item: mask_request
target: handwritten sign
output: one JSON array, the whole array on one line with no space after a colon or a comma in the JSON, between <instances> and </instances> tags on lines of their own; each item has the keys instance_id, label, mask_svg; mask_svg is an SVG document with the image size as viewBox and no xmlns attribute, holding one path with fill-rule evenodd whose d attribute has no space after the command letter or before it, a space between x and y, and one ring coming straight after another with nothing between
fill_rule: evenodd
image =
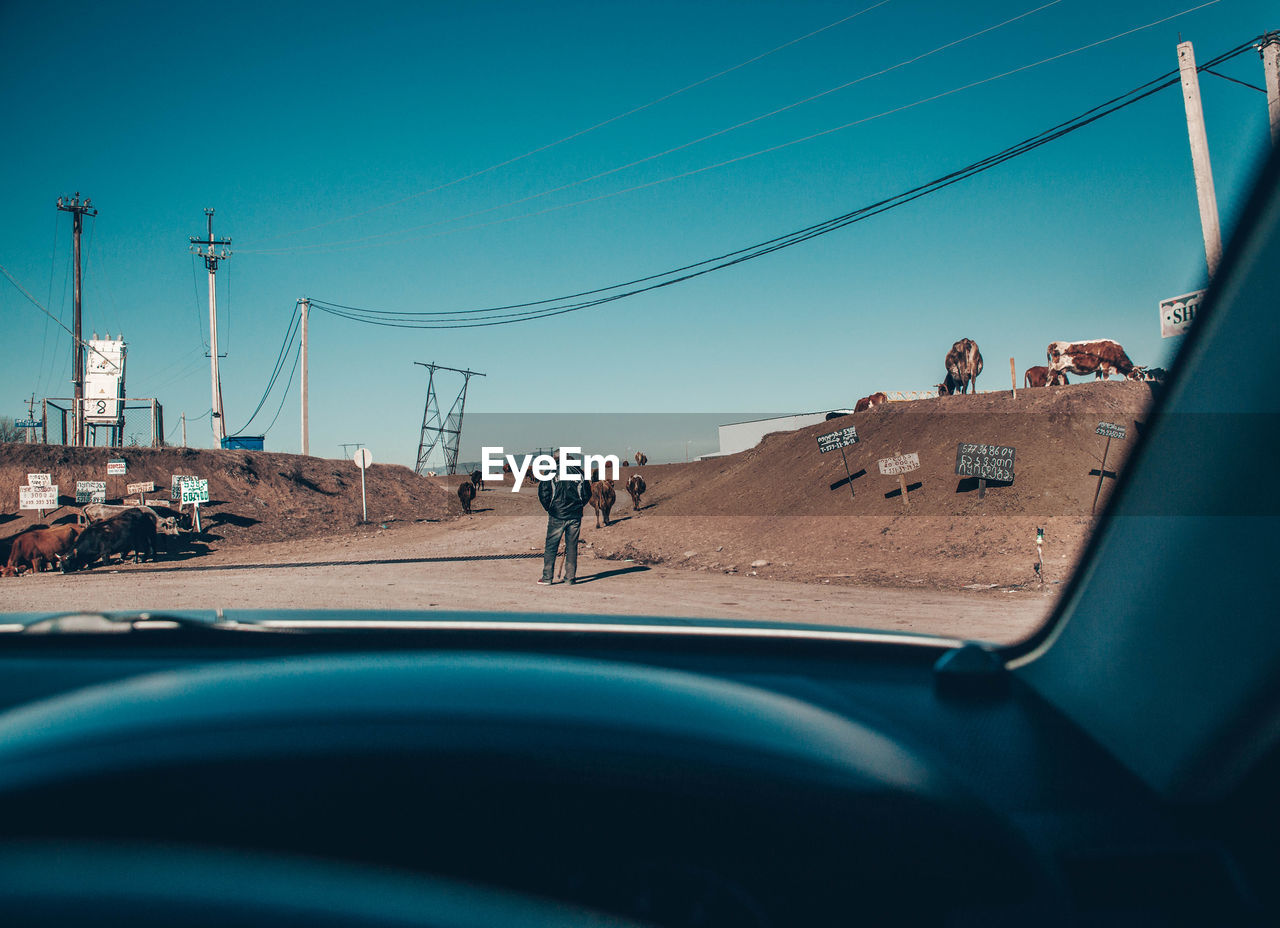
<instances>
[{"instance_id":1,"label":"handwritten sign","mask_svg":"<svg viewBox=\"0 0 1280 928\"><path fill-rule=\"evenodd\" d=\"M27 474L28 486L33 487L46 487L52 485L51 474Z\"/></svg>"},{"instance_id":2,"label":"handwritten sign","mask_svg":"<svg viewBox=\"0 0 1280 928\"><path fill-rule=\"evenodd\" d=\"M107 462L107 468L106 472L108 476L117 475L122 476L127 473L127 467L125 459L112 459Z\"/></svg>"},{"instance_id":3,"label":"handwritten sign","mask_svg":"<svg viewBox=\"0 0 1280 928\"><path fill-rule=\"evenodd\" d=\"M155 484L151 481L127 484L126 491L126 495L141 494L149 492L154 492L155 488Z\"/></svg>"},{"instance_id":4,"label":"handwritten sign","mask_svg":"<svg viewBox=\"0 0 1280 928\"><path fill-rule=\"evenodd\" d=\"M106 481L76 481L76 503L106 503Z\"/></svg>"},{"instance_id":5,"label":"handwritten sign","mask_svg":"<svg viewBox=\"0 0 1280 928\"><path fill-rule=\"evenodd\" d=\"M190 478L181 483L181 504L200 503L205 503L209 502L208 479Z\"/></svg>"},{"instance_id":6,"label":"handwritten sign","mask_svg":"<svg viewBox=\"0 0 1280 928\"><path fill-rule=\"evenodd\" d=\"M837 431L817 436L816 439L820 453L824 454L831 451L839 450L845 447L858 443L856 427L851 426Z\"/></svg>"},{"instance_id":7,"label":"handwritten sign","mask_svg":"<svg viewBox=\"0 0 1280 928\"><path fill-rule=\"evenodd\" d=\"M171 481L170 500L176 502L181 501L182 497L181 488L182 484L186 481L192 481L200 479L193 475L172 475Z\"/></svg>"},{"instance_id":8,"label":"handwritten sign","mask_svg":"<svg viewBox=\"0 0 1280 928\"><path fill-rule=\"evenodd\" d=\"M20 510L45 510L58 508L59 489L57 485L19 486Z\"/></svg>"},{"instance_id":9,"label":"handwritten sign","mask_svg":"<svg viewBox=\"0 0 1280 928\"><path fill-rule=\"evenodd\" d=\"M958 443L955 473L960 476L974 477L984 480L1010 482L1014 480L1015 447L975 443Z\"/></svg>"},{"instance_id":10,"label":"handwritten sign","mask_svg":"<svg viewBox=\"0 0 1280 928\"><path fill-rule=\"evenodd\" d=\"M1164 300L1159 303L1159 312L1162 337L1167 338L1185 334L1191 327L1198 309L1207 291L1200 290Z\"/></svg>"},{"instance_id":11,"label":"handwritten sign","mask_svg":"<svg viewBox=\"0 0 1280 928\"><path fill-rule=\"evenodd\" d=\"M1095 430L1096 434L1109 438L1126 439L1126 426L1106 422L1100 422Z\"/></svg>"},{"instance_id":12,"label":"handwritten sign","mask_svg":"<svg viewBox=\"0 0 1280 928\"><path fill-rule=\"evenodd\" d=\"M920 463L918 453L908 453L878 460L879 470L882 475L899 475L920 469Z\"/></svg>"}]
</instances>

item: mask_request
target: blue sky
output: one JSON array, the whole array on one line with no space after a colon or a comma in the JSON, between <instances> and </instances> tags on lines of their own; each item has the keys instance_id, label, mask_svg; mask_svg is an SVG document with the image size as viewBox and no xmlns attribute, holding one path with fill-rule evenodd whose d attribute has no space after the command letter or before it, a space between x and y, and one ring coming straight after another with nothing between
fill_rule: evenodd
<instances>
[{"instance_id":1,"label":"blue sky","mask_svg":"<svg viewBox=\"0 0 1280 928\"><path fill-rule=\"evenodd\" d=\"M219 273L223 387L229 428L238 429L259 401L298 297L397 311L442 311L526 302L611 284L717 255L852 210L995 152L1174 68L1180 33L1204 60L1279 24L1273 4L1224 1L1106 44L849 128L677 180L664 179L874 116L1185 11L1195 0L1060 1L991 32L732 132L553 194L505 205L675 147L898 63L1044 5L1047 0L957 4L895 0L623 119L471 179L424 192L564 138L870 7L876 2L737 2L431 3L5 4L0 9L0 91L9 142L0 152L0 262L51 312L70 322L69 218L53 208L58 195L81 191L101 212L86 228L85 331L126 335L129 395L160 397L169 427L209 410L205 277L186 250L209 205L235 253ZM796 412L843 406L874 390L924 389L941 379L942 356L957 337L977 339L988 362L980 388L1004 387L1009 356L1022 372L1057 338L1116 337L1138 363L1164 363L1175 342L1159 338L1156 301L1201 286L1204 261L1181 97L1174 87L1026 156L882 216L735 268L590 310L504 327L426 331L374 327L316 313L311 326L311 453L337 457L341 441L363 440L379 461L414 462L428 360L488 373L472 383L467 410L480 413ZM0 415L22 415L25 397L67 395L71 340L1 279ZM1228 229L1267 142L1265 96L1206 74L1201 79L1219 206ZM295 452L299 446L296 378L266 447ZM1262 65L1252 50L1221 67L1224 74L1261 85ZM259 433L274 417L285 376L248 432ZM192 444L213 444L207 417L189 428Z\"/></svg>"}]
</instances>

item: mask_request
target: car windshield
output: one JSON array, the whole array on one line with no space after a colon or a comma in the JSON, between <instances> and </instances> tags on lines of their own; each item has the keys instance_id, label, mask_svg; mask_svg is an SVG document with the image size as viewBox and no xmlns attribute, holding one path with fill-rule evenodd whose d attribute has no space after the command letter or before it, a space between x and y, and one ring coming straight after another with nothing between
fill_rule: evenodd
<instances>
[{"instance_id":1,"label":"car windshield","mask_svg":"<svg viewBox=\"0 0 1280 928\"><path fill-rule=\"evenodd\" d=\"M1009 0L977 5L887 1L715 3L270 4L209 10L178 5L6 4L0 80L11 141L0 155L7 213L0 237L5 354L0 381L0 612L260 609L298 616L337 608L370 623L392 611L438 617L696 619L718 628L765 625L879 630L1011 643L1031 636L1054 607L1157 401L1280 119L1280 43L1260 2Z\"/></svg>"}]
</instances>

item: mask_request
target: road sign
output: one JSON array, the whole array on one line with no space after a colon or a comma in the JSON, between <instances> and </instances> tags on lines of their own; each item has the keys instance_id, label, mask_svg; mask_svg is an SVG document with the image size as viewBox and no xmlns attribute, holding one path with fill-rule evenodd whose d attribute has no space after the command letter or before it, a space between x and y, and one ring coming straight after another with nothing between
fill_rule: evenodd
<instances>
[{"instance_id":1,"label":"road sign","mask_svg":"<svg viewBox=\"0 0 1280 928\"><path fill-rule=\"evenodd\" d=\"M124 476L127 472L127 467L125 459L112 459L107 462L107 476L117 475Z\"/></svg>"},{"instance_id":2,"label":"road sign","mask_svg":"<svg viewBox=\"0 0 1280 928\"><path fill-rule=\"evenodd\" d=\"M209 502L208 480L199 478L186 478L181 485L181 504L193 504L205 503Z\"/></svg>"},{"instance_id":3,"label":"road sign","mask_svg":"<svg viewBox=\"0 0 1280 928\"><path fill-rule=\"evenodd\" d=\"M193 475L178 475L174 474L171 478L170 501L181 501L182 498L181 489L182 484L186 481L190 481L200 479Z\"/></svg>"},{"instance_id":4,"label":"road sign","mask_svg":"<svg viewBox=\"0 0 1280 928\"><path fill-rule=\"evenodd\" d=\"M372 462L372 456L370 452L367 448L360 448L354 453L353 460L358 467L362 470L366 469Z\"/></svg>"},{"instance_id":5,"label":"road sign","mask_svg":"<svg viewBox=\"0 0 1280 928\"><path fill-rule=\"evenodd\" d=\"M881 475L899 475L919 469L920 465L918 453L909 453L879 460L878 464Z\"/></svg>"},{"instance_id":6,"label":"road sign","mask_svg":"<svg viewBox=\"0 0 1280 928\"><path fill-rule=\"evenodd\" d=\"M981 479L1013 482L1014 475L1015 448L1011 447L976 443L958 443L955 473L960 476L977 477Z\"/></svg>"},{"instance_id":7,"label":"road sign","mask_svg":"<svg viewBox=\"0 0 1280 928\"><path fill-rule=\"evenodd\" d=\"M361 473L362 505L362 522L367 522L367 500L365 480L365 472L372 462L372 456L370 451L366 448L362 447L355 452L353 459Z\"/></svg>"},{"instance_id":8,"label":"road sign","mask_svg":"<svg viewBox=\"0 0 1280 928\"><path fill-rule=\"evenodd\" d=\"M35 487L50 486L52 483L50 474L28 474L28 486Z\"/></svg>"},{"instance_id":9,"label":"road sign","mask_svg":"<svg viewBox=\"0 0 1280 928\"><path fill-rule=\"evenodd\" d=\"M1100 422L1095 430L1096 434L1109 438L1126 439L1126 426L1106 422Z\"/></svg>"},{"instance_id":10,"label":"road sign","mask_svg":"<svg viewBox=\"0 0 1280 928\"><path fill-rule=\"evenodd\" d=\"M855 426L850 426L832 433L817 436L816 439L820 453L826 453L831 451L838 450L859 442Z\"/></svg>"},{"instance_id":11,"label":"road sign","mask_svg":"<svg viewBox=\"0 0 1280 928\"><path fill-rule=\"evenodd\" d=\"M19 486L20 510L45 510L58 508L59 489L57 485L40 485L36 486Z\"/></svg>"},{"instance_id":12,"label":"road sign","mask_svg":"<svg viewBox=\"0 0 1280 928\"><path fill-rule=\"evenodd\" d=\"M17 428L41 428L43 425L43 420L25 419L15 420L14 425Z\"/></svg>"},{"instance_id":13,"label":"road sign","mask_svg":"<svg viewBox=\"0 0 1280 928\"><path fill-rule=\"evenodd\" d=\"M106 503L106 481L76 481L76 503Z\"/></svg>"},{"instance_id":14,"label":"road sign","mask_svg":"<svg viewBox=\"0 0 1280 928\"><path fill-rule=\"evenodd\" d=\"M1163 300L1159 304L1159 312L1162 337L1166 338L1186 334L1193 322L1206 290L1200 290Z\"/></svg>"},{"instance_id":15,"label":"road sign","mask_svg":"<svg viewBox=\"0 0 1280 928\"><path fill-rule=\"evenodd\" d=\"M127 495L139 494L151 492L155 491L155 484L151 481L127 484L126 491Z\"/></svg>"}]
</instances>

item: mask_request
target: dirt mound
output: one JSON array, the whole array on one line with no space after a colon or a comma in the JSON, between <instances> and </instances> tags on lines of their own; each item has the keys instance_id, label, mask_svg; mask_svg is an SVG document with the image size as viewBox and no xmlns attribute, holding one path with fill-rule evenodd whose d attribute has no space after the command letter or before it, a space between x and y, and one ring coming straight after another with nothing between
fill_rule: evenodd
<instances>
[{"instance_id":1,"label":"dirt mound","mask_svg":"<svg viewBox=\"0 0 1280 928\"><path fill-rule=\"evenodd\" d=\"M208 479L210 500L200 508L207 541L241 544L286 540L300 536L325 535L355 529L361 518L360 473L352 462L272 452L178 448L78 448L56 445L0 443L0 521L0 536L9 537L38 521L36 512L18 512L18 487L27 483L28 473L48 473L60 491L59 503L74 508L77 480L106 480L108 502L119 502L127 484L153 481L157 489L146 498L168 500L172 474L191 475ZM450 496L444 488L401 465L372 464L365 476L370 522L409 521L451 517ZM119 458L126 460L127 476L106 476L106 461ZM75 519L72 508L47 512L45 522L58 523Z\"/></svg>"}]
</instances>

